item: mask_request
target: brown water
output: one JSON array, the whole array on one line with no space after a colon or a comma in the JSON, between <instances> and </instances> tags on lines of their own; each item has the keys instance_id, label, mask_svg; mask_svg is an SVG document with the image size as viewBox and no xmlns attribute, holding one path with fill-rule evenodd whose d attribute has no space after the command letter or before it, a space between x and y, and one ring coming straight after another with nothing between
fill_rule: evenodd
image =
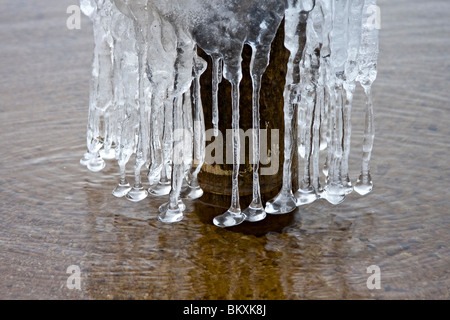
<instances>
[{"instance_id":1,"label":"brown water","mask_svg":"<svg viewBox=\"0 0 450 320\"><path fill-rule=\"evenodd\" d=\"M163 225L157 221L157 208L166 198L154 198L137 204L114 198L110 192L118 181L117 166L111 162L105 172L91 173L78 163L85 149L89 73L93 44L91 27L87 19L83 17L81 30L66 29L67 7L76 2L72 0L48 0L37 5L25 0L0 2L0 178L0 298L5 299L312 299L449 299L450 241L450 167L449 130L450 32L450 1L379 1L382 12L379 76L374 86L376 134L372 165L374 191L364 198L352 193L339 207L321 201L301 208L291 215L270 217L258 224L244 224L232 229L218 229L210 220L224 209L199 201L187 205L192 212L184 221L175 225ZM360 94L355 104L352 160L353 178L358 175L362 135L362 100ZM66 288L66 268L71 265L81 266L81 292ZM378 265L381 269L381 290L367 289L367 266Z\"/></svg>"}]
</instances>

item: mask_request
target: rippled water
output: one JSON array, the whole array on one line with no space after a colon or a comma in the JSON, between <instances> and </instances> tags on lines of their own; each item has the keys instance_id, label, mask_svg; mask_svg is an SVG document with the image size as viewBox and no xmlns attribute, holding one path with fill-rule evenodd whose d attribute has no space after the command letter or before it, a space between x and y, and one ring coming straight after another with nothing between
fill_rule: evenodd
<instances>
[{"instance_id":1,"label":"rippled water","mask_svg":"<svg viewBox=\"0 0 450 320\"><path fill-rule=\"evenodd\" d=\"M370 195L362 198L353 193L339 206L318 202L301 208L292 215L270 217L258 224L246 224L230 229L220 229L212 225L211 218L222 212L223 208L199 201L187 204L191 214L178 225L163 225L157 221L157 208L166 198L153 198L138 204L114 198L110 193L118 180L117 166L111 162L106 171L94 175L78 164L84 151L90 65L93 44L90 23L83 17L81 30L66 30L66 9L73 1L50 0L37 6L27 0L0 2L0 177L0 298L67 299L131 298L142 299L386 299L449 299L450 156L449 143L450 19L449 1L379 1L382 12L379 76L374 86L376 135L372 166L375 189ZM362 98L360 94L355 104L352 161L352 177L356 179L359 169L362 128ZM80 265L82 273L82 291L72 291L66 288L66 268L71 265ZM366 268L378 264L382 273L380 290L368 290Z\"/></svg>"}]
</instances>

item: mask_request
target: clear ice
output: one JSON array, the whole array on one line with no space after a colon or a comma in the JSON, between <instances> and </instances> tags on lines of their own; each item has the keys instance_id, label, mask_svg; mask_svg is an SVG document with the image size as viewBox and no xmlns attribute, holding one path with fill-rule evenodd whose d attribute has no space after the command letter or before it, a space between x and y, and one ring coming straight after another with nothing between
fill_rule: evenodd
<instances>
[{"instance_id":1,"label":"clear ice","mask_svg":"<svg viewBox=\"0 0 450 320\"><path fill-rule=\"evenodd\" d=\"M212 124L216 137L219 129L218 85L225 78L232 86L232 145L233 163L231 205L228 211L214 219L214 224L221 227L230 227L246 221L261 221L267 214L285 214L321 198L338 205L354 190L362 195L369 193L373 186L370 174L370 162L374 138L373 108L371 87L377 75L378 31L372 22L375 0L80 0L81 9L92 21L95 40L87 131L87 150L80 162L95 173L105 167L105 159L116 159L120 170L120 180L112 195L139 202L149 195L168 195L168 201L159 208L159 221L170 223L182 220L186 207L182 200L199 198L204 194L197 177L205 161L205 121L200 92L200 78L207 68L207 62L196 54L198 47L212 57ZM269 63L271 45L281 23L285 23L285 48L290 52L284 90L284 157L282 186L279 194L264 205L261 200L259 172L260 152L260 116L259 112L261 80ZM245 44L253 48L250 69L252 82L253 200L245 210L240 209L238 181L240 160L239 111L239 88L242 78L242 52ZM357 84L361 84L366 96L365 125L361 173L353 187L349 175L348 161L350 153L352 100ZM130 183L125 172L130 159L134 161L134 181ZM293 164L298 168L298 190L293 190ZM145 188L141 178L142 170L146 171L149 188ZM325 167L320 168L320 158L324 156Z\"/></svg>"}]
</instances>

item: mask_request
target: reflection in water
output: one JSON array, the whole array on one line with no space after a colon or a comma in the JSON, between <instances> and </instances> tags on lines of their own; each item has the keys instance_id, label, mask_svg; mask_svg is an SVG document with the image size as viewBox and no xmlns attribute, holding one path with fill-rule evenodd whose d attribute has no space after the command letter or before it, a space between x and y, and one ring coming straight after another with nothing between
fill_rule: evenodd
<instances>
[{"instance_id":1,"label":"reflection in water","mask_svg":"<svg viewBox=\"0 0 450 320\"><path fill-rule=\"evenodd\" d=\"M215 209L205 204L195 203L194 212L198 214L177 226L159 226L155 216L140 214L143 208L137 209L130 205L134 212L127 212L126 208L121 208L124 214L113 214L108 212L109 198L85 190L89 207L99 209L87 215L89 227L89 247L85 260L88 277L87 291L91 298L186 299L287 299L359 296L351 292L350 282L365 284L364 263L359 271L360 277L353 279L341 275L355 274L351 267L347 267L346 260L353 248L364 252L364 238L354 242L351 235L355 225L361 219L360 224L371 229L371 215L357 218L347 218L335 213L331 216L319 213L320 208L311 207L303 213L297 212L290 217L290 224L284 228L276 223L279 219L267 220L264 234L256 231L253 224L242 225L229 230L217 229L211 224L199 222L213 215L222 208ZM279 230L284 229L282 233L269 230ZM358 259L363 258L359 251Z\"/></svg>"},{"instance_id":2,"label":"reflection in water","mask_svg":"<svg viewBox=\"0 0 450 320\"><path fill-rule=\"evenodd\" d=\"M72 33L61 26L61 15L71 3L67 0L50 0L38 7L25 0L0 4L1 37L0 84L0 175L2 179L0 186L0 297L5 298L34 298L89 299L104 298L167 299L324 299L374 298L379 299L450 299L449 199L447 191L450 187L448 104L450 93L447 88L450 69L448 55L449 33L436 32L449 25L441 13L450 10L448 1L423 2L419 1L380 1L383 19L380 37L380 76L374 88L377 119L372 169L376 187L372 194L360 199L356 193L337 207L324 202L317 202L303 207L288 216L270 218L258 224L246 223L224 231L212 225L211 218L222 212L223 208L210 206L206 198L197 203L187 202L191 214L179 224L166 226L157 221L158 208L166 199L153 197L139 204L117 200L110 194L116 179L109 178L118 171L114 165L108 166L111 171L91 175L78 163L85 139L85 117L88 100L86 85L90 75L91 35L87 27ZM69 265L80 265L82 274L81 292L68 290L66 269ZM370 265L378 265L382 271L381 290L367 290L367 269ZM354 109L354 136L362 135L363 110ZM359 168L360 154L350 159L350 168ZM355 96L355 105L364 105L361 92ZM360 141L352 144L352 150L361 150ZM355 178L360 172L349 172Z\"/></svg>"},{"instance_id":3,"label":"reflection in water","mask_svg":"<svg viewBox=\"0 0 450 320\"><path fill-rule=\"evenodd\" d=\"M107 210L95 211L88 214L90 244L85 261L89 276L87 290L90 297L153 299L222 299L259 298L278 299L284 297L278 274L278 267L272 260L279 254L261 251L265 243L264 238L240 233L230 233L219 230L211 224L199 223L193 226L184 222L176 226L161 226L155 217L137 216L134 213L141 212L130 203L134 214L110 214ZM91 192L85 192L90 208L106 208L111 200ZM202 212L197 209L209 210L208 215L216 213L206 206L202 208L195 208L194 212ZM196 217L189 217L195 221Z\"/></svg>"},{"instance_id":4,"label":"reflection in water","mask_svg":"<svg viewBox=\"0 0 450 320\"><path fill-rule=\"evenodd\" d=\"M301 213L297 212L290 217L289 225L281 226L278 219L268 219L264 234L257 232L253 224L246 224L227 230L220 229L201 221L221 210L201 203L195 203L193 217L177 226L159 226L155 216L140 214L143 208L137 209L130 205L134 213L112 214L108 212L109 198L90 192L85 192L90 207L99 209L88 214L89 234L89 247L85 260L88 277L87 292L91 298L144 299L291 299L339 297L343 298L359 298L365 296L357 293L363 289L367 278L365 271L371 258L371 245L366 244L369 240L362 237L356 238L359 232L369 237L373 222L372 214L368 213L360 217L345 217L345 210L330 215L321 213L321 206L311 206Z\"/></svg>"}]
</instances>

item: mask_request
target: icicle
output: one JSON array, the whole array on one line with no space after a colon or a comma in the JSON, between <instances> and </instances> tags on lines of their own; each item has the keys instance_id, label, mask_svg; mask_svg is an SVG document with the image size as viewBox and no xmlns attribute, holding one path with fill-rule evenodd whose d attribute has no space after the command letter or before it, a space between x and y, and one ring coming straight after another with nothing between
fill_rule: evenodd
<instances>
[{"instance_id":1,"label":"icicle","mask_svg":"<svg viewBox=\"0 0 450 320\"><path fill-rule=\"evenodd\" d=\"M132 188L128 182L126 178L126 166L129 161L131 156L134 152L136 140L136 122L138 121L137 117L136 108L131 105L127 105L126 112L126 117L122 124L121 129L119 140L118 164L120 169L120 180L119 184L113 191L113 195L117 197L125 197Z\"/></svg>"},{"instance_id":2,"label":"icicle","mask_svg":"<svg viewBox=\"0 0 450 320\"><path fill-rule=\"evenodd\" d=\"M175 73L173 69L177 58L177 38L174 27L167 21L162 18L154 8L148 7L147 9L149 14L148 18L149 30L152 30L148 34L148 57L149 77L152 88L152 97L156 97L152 102L153 135L152 150L154 155L152 164L148 175L149 181L152 186L149 190L151 195L169 195L171 188L172 161L173 143L173 131L174 89ZM152 185L159 179L159 183Z\"/></svg>"},{"instance_id":3,"label":"icicle","mask_svg":"<svg viewBox=\"0 0 450 320\"><path fill-rule=\"evenodd\" d=\"M134 32L133 21L122 14L116 9L112 17L112 34L114 41L114 111L112 118L114 119L112 131L114 135L113 140L116 146L115 155L119 165L120 171L120 181L117 187L113 191L113 195L117 197L124 197L132 188L126 178L126 165L134 152L135 146L135 130L138 121L136 99L139 90L138 83L138 56L134 49L136 38Z\"/></svg>"},{"instance_id":4,"label":"icicle","mask_svg":"<svg viewBox=\"0 0 450 320\"><path fill-rule=\"evenodd\" d=\"M285 12L285 46L290 52L284 95L284 120L285 118L284 149L283 180L282 188L279 194L273 199L267 202L265 212L272 214L283 214L291 212L295 210L297 206L297 201L292 191L292 165L293 153L296 141L294 131L295 108L298 100L300 77L298 64L301 58L304 49L300 47L301 37L305 37L303 30L308 17L308 12L312 10L314 5L313 1L299 1L287 0L288 5Z\"/></svg>"},{"instance_id":5,"label":"icicle","mask_svg":"<svg viewBox=\"0 0 450 320\"><path fill-rule=\"evenodd\" d=\"M94 37L95 41L91 83L89 111L87 133L87 145L88 153L83 156L79 163L86 164L88 169L95 172L100 171L105 167L105 163L99 154L100 150L103 146L106 134L105 130L107 126L105 114L112 105L112 75L113 69L112 60L112 39L109 31L111 24L111 9L112 5L110 1L101 2L97 2L82 0L80 3L80 8L93 22Z\"/></svg>"},{"instance_id":6,"label":"icicle","mask_svg":"<svg viewBox=\"0 0 450 320\"><path fill-rule=\"evenodd\" d=\"M364 195L370 192L373 188L373 184L370 173L370 162L374 139L373 107L371 91L372 84L375 80L377 75L378 41L378 30L375 25L370 25L372 10L376 4L376 0L366 0L364 5L363 14L363 19L368 22L364 23L362 28L361 45L358 58L360 67L357 79L364 89L366 99L365 126L363 146L363 157L361 173L354 188L359 194Z\"/></svg>"},{"instance_id":7,"label":"icicle","mask_svg":"<svg viewBox=\"0 0 450 320\"><path fill-rule=\"evenodd\" d=\"M177 55L174 63L175 71L175 76L173 84L174 103L173 107L173 126L172 141L173 149L172 161L173 165L171 182L172 186L170 191L168 204L160 207L160 211L159 220L168 223L180 221L183 217L183 211L185 207L180 198L181 190L185 174L185 153L193 146L186 147L187 144L192 144L192 138L189 133L189 141L185 142L186 133L192 131L192 126L189 122L182 119L188 116L183 109L183 97L188 91L190 95L190 87L193 80L193 68L195 43L188 33L186 33L183 25L172 26L175 30L175 36L171 40L177 43L176 48ZM189 109L185 111L191 112Z\"/></svg>"},{"instance_id":8,"label":"icicle","mask_svg":"<svg viewBox=\"0 0 450 320\"><path fill-rule=\"evenodd\" d=\"M193 112L193 153L194 151L193 161L187 177L187 185L183 190L180 197L187 199L198 199L203 195L203 191L198 182L198 175L202 166L203 166L205 159L205 126L203 110L200 91L200 77L206 69L207 65L206 61L204 60L195 53L194 59L193 76L194 78L192 90Z\"/></svg>"},{"instance_id":9,"label":"icicle","mask_svg":"<svg viewBox=\"0 0 450 320\"><path fill-rule=\"evenodd\" d=\"M105 113L105 137L103 143L103 147L99 153L102 158L108 160L115 159L115 147L114 143L115 135L115 112L111 106Z\"/></svg>"},{"instance_id":10,"label":"icicle","mask_svg":"<svg viewBox=\"0 0 450 320\"><path fill-rule=\"evenodd\" d=\"M239 193L238 180L240 161L240 153L239 116L239 102L240 94L239 87L242 76L241 63L242 57L243 43L237 48L229 48L230 51L229 58L224 60L224 77L231 83L232 89L232 136L233 160L232 183L231 205L228 211L221 215L214 218L213 221L216 226L223 227L228 227L237 225L243 222L246 217L241 211L239 200Z\"/></svg>"},{"instance_id":11,"label":"icicle","mask_svg":"<svg viewBox=\"0 0 450 320\"><path fill-rule=\"evenodd\" d=\"M314 117L317 97L316 93L319 69L317 54L319 47L319 40L314 28L314 22L313 18L317 15L317 7L309 14L306 32L307 39L300 67L301 80L300 85L301 90L300 95L301 100L298 109L298 140L299 150L298 159L303 158L303 167L299 165L299 188L294 195L297 201L297 206L303 205L311 203L317 199L316 189L313 186L311 176L313 169L314 161L318 161L318 156L313 144L314 125L320 125ZM316 113L320 115L320 110Z\"/></svg>"},{"instance_id":12,"label":"icicle","mask_svg":"<svg viewBox=\"0 0 450 320\"><path fill-rule=\"evenodd\" d=\"M323 102L321 110L320 148L326 155L324 166L322 171L326 178L325 180L328 180L330 166L331 138L332 125L331 120L331 101L333 93L330 82L334 79L331 73L331 64L330 60L331 52L330 42L331 36L331 31L333 26L331 0L320 0L317 5L319 6L322 14L321 38L320 63L320 74L323 84ZM320 194L321 197L326 197L326 193L322 191Z\"/></svg>"},{"instance_id":13,"label":"icicle","mask_svg":"<svg viewBox=\"0 0 450 320\"><path fill-rule=\"evenodd\" d=\"M331 66L331 72L328 82L330 90L330 133L331 137L328 156L329 172L324 196L331 204L338 204L344 200L348 191L344 186L342 182L342 163L343 153L344 121L343 110L345 71L345 64L347 60L347 38L349 10L349 0L339 0L335 2L331 2L332 28L330 35L330 46L331 54L330 58Z\"/></svg>"},{"instance_id":14,"label":"icicle","mask_svg":"<svg viewBox=\"0 0 450 320\"><path fill-rule=\"evenodd\" d=\"M136 140L137 140L135 154L135 159L134 176L135 180L134 185L131 189L126 196L127 199L134 202L142 201L144 199L148 196L148 191L144 187L142 183L141 174L141 170L148 158L148 151L146 150L148 146L147 131L148 126L146 122L145 111L145 105L139 105L139 109L137 113L139 116L138 121L138 125L136 135L137 135Z\"/></svg>"},{"instance_id":15,"label":"icicle","mask_svg":"<svg viewBox=\"0 0 450 320\"><path fill-rule=\"evenodd\" d=\"M164 129L164 106L161 98L157 99L156 98L152 100L153 111L151 116L152 120L152 140L151 144L152 150L152 161L148 175L148 179L151 186L149 190L150 194L159 196L164 195L168 195L171 187L170 180L167 175L166 164L164 160L163 147L163 138L162 140ZM152 97L157 97L160 92L156 92Z\"/></svg>"},{"instance_id":16,"label":"icicle","mask_svg":"<svg viewBox=\"0 0 450 320\"><path fill-rule=\"evenodd\" d=\"M340 204L344 199L347 191L343 188L341 178L341 162L343 153L342 146L343 119L342 114L342 79L336 79L335 90L333 93L331 101L331 122L332 126L330 151L328 160L329 168L329 173L325 190L326 194L325 197L331 204Z\"/></svg>"},{"instance_id":17,"label":"icicle","mask_svg":"<svg viewBox=\"0 0 450 320\"><path fill-rule=\"evenodd\" d=\"M320 111L321 111L321 116L320 139L320 150L326 152L327 154L324 165L322 169L323 174L327 177L329 173L328 158L328 150L330 143L331 136L330 135L330 94L327 83L327 73L329 62L328 58L324 57L321 52L320 65L320 76L323 80L323 99Z\"/></svg>"},{"instance_id":18,"label":"icicle","mask_svg":"<svg viewBox=\"0 0 450 320\"><path fill-rule=\"evenodd\" d=\"M146 49L147 39L146 32L148 25L146 18L139 3L128 4L121 1L116 1L116 4L120 3L118 7L123 13L128 15L133 21L136 40L135 45L138 62L137 64L138 68L136 76L137 80L137 101L133 103L134 109L133 113L138 116L134 125L135 143L135 149L134 184L130 191L127 193L126 198L131 201L136 202L141 201L147 197L148 193L143 186L141 178L141 169L148 160L149 155L148 146L148 126L146 114L146 90L145 86L146 70ZM130 91L126 94L132 94Z\"/></svg>"},{"instance_id":19,"label":"icicle","mask_svg":"<svg viewBox=\"0 0 450 320\"><path fill-rule=\"evenodd\" d=\"M252 80L252 128L253 150L253 187L252 201L247 209L243 212L246 216L246 221L255 222L262 220L267 216L262 202L260 190L259 166L261 157L260 144L260 94L262 77L270 61L270 55L271 45L280 24L283 18L285 7L283 6L270 3L264 3L265 8L253 11L249 19L249 23L255 25L250 28L253 32L248 34L247 42L252 48L252 58L250 64L250 72ZM271 11L272 15L267 15L267 11Z\"/></svg>"},{"instance_id":20,"label":"icicle","mask_svg":"<svg viewBox=\"0 0 450 320\"><path fill-rule=\"evenodd\" d=\"M194 147L193 144L194 127L193 118L193 112L191 96L191 90L189 87L189 90L183 94L183 126L184 130L183 132L184 150L183 155L184 171L184 175L186 179L192 167ZM185 180L185 181L187 185L187 181Z\"/></svg>"},{"instance_id":21,"label":"icicle","mask_svg":"<svg viewBox=\"0 0 450 320\"><path fill-rule=\"evenodd\" d=\"M373 118L373 108L371 92L371 88L368 84L364 88L366 99L366 107L365 126L363 148L363 159L361 173L354 188L359 194L364 195L369 193L373 189L373 184L370 173L370 162L371 154L373 146L374 135Z\"/></svg>"},{"instance_id":22,"label":"icicle","mask_svg":"<svg viewBox=\"0 0 450 320\"><path fill-rule=\"evenodd\" d=\"M313 115L312 134L312 150L311 181L311 185L316 195L315 199L319 198L322 191L320 183L320 176L319 161L321 145L321 139L320 130L324 95L323 80L320 73L320 66L318 66L319 70L317 76L318 76L316 88L316 96ZM319 64L320 56L316 56L315 59L317 59L316 63Z\"/></svg>"},{"instance_id":23,"label":"icicle","mask_svg":"<svg viewBox=\"0 0 450 320\"><path fill-rule=\"evenodd\" d=\"M251 222L256 222L262 220L267 216L263 206L261 198L259 177L260 149L260 101L261 79L263 74L269 63L270 47L258 47L254 45L252 47L253 52L250 67L250 71L252 79L253 92L252 97L252 120L253 124L252 128L253 150L253 184L252 188L253 192L252 197L252 201L248 208L243 212L245 215L247 220Z\"/></svg>"},{"instance_id":24,"label":"icicle","mask_svg":"<svg viewBox=\"0 0 450 320\"><path fill-rule=\"evenodd\" d=\"M344 96L345 101L343 110L344 122L344 137L342 167L342 185L347 189L346 193L350 193L353 189L349 175L349 169L348 164L350 153L352 127L351 120L351 114L353 97L356 86L356 78L358 74L358 63L357 61L360 44L362 13L364 0L351 0L349 8L348 40L347 59L345 67Z\"/></svg>"},{"instance_id":25,"label":"icicle","mask_svg":"<svg viewBox=\"0 0 450 320\"><path fill-rule=\"evenodd\" d=\"M212 116L213 134L216 138L219 133L219 116L218 99L218 95L219 85L222 80L222 58L217 53L212 56Z\"/></svg>"},{"instance_id":26,"label":"icicle","mask_svg":"<svg viewBox=\"0 0 450 320\"><path fill-rule=\"evenodd\" d=\"M174 136L173 158L172 183L172 187L169 196L169 202L160 206L159 211L162 213L158 216L160 221L168 223L179 222L183 217L183 211L185 207L181 202L180 195L183 178L184 167L183 158L183 146L182 131L177 131ZM174 125L175 130L180 130L183 126L182 96L180 95L175 97L173 113Z\"/></svg>"},{"instance_id":27,"label":"icicle","mask_svg":"<svg viewBox=\"0 0 450 320\"><path fill-rule=\"evenodd\" d=\"M163 105L162 98L158 91L154 91L152 95L151 102L152 109L151 116L151 162L149 170L147 177L150 185L153 186L159 183L161 178L163 166L162 141L164 120L163 119L164 115L163 110L164 110ZM150 187L149 192L153 194L154 189ZM168 194L168 191L163 193Z\"/></svg>"}]
</instances>

